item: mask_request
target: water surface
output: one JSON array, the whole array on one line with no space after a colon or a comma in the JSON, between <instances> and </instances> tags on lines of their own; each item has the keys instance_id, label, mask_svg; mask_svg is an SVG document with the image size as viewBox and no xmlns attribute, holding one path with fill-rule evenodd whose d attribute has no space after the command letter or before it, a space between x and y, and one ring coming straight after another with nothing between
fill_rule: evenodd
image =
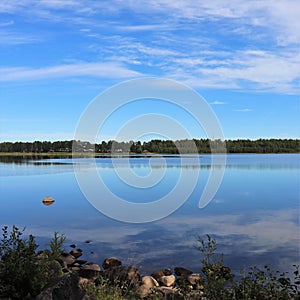
<instances>
[{"instance_id":1,"label":"water surface","mask_svg":"<svg viewBox=\"0 0 300 300\"><path fill-rule=\"evenodd\" d=\"M0 196L1 200L0 225L11 225L26 226L26 231L35 235L43 248L55 230L68 236L67 245L74 243L85 251L84 255L89 260L100 263L108 256L117 256L126 264L135 264L143 273L151 272L154 268L184 266L195 271L200 271L201 254L195 249L197 236L211 235L216 238L219 246L217 251L225 253L225 261L236 272L251 265L268 265L281 270L289 270L291 265L299 262L299 174L300 167L298 154L284 154L252 155L241 154L239 155L228 155L225 175L221 186L211 203L202 209L198 209L198 203L210 171L210 155L196 156L189 156L184 159L184 166L178 156L166 156L163 164L161 158L139 157L130 158L128 167L128 158L119 158L112 163L111 158L97 158L96 162L98 171L105 184L118 196L128 201L137 202L153 201L162 197L174 187L183 169L187 180L199 174L197 185L189 198L180 209L162 220L143 224L128 224L111 219L96 210L85 198L78 186L74 173L73 164L80 164L83 173L92 167L91 159L48 159L39 160L17 159L0 159ZM134 172L146 180L151 172L157 172L164 175L160 183L150 188L130 187L117 176L116 169ZM55 204L46 207L42 203L42 199L49 195L55 199ZM101 190L94 189L98 194L101 202Z\"/></svg>"}]
</instances>

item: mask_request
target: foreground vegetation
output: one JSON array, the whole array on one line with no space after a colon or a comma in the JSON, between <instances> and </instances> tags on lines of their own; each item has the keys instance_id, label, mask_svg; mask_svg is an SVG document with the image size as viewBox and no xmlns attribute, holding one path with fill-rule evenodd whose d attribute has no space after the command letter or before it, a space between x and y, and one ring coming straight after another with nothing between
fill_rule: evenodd
<instances>
[{"instance_id":1,"label":"foreground vegetation","mask_svg":"<svg viewBox=\"0 0 300 300\"><path fill-rule=\"evenodd\" d=\"M246 139L230 140L223 142L219 140L212 141L207 139L180 140L176 141L155 139L148 142L141 143L140 141L135 142L131 141L129 142L103 141L98 144L92 144L88 142L78 141L61 141L51 142L47 141L23 142L4 142L0 143L0 153L16 153L27 154L25 153L38 154L49 153L49 155L59 155L59 153L67 154L73 151L84 154L96 152L97 153L143 153L147 152L152 153L175 154L182 153L194 153L195 149L200 153L211 153L211 146L218 149L218 144L222 146L222 150L226 144L227 153L300 153L300 139L266 139L250 140Z\"/></svg>"},{"instance_id":2,"label":"foreground vegetation","mask_svg":"<svg viewBox=\"0 0 300 300\"><path fill-rule=\"evenodd\" d=\"M76 289L76 299L114 300L129 299L208 299L300 299L299 283L300 284L299 266L295 266L293 277L285 272L273 271L266 265L263 270L253 266L248 272L244 271L241 279L236 279L230 268L223 264L223 255L216 255L216 241L208 235L204 239L199 237L197 249L201 252L202 274L194 274L183 268L175 268L176 280L171 288L162 289L156 286L148 290L146 294L141 293L142 284L139 278L138 270L133 267L118 266L106 267L104 271L91 268L92 265L83 260L80 262L87 265L82 269L75 266L74 262L69 262L70 256L64 247L65 236L55 233L53 238L49 243L49 249L37 252L38 247L32 234L27 238L23 237L23 231L14 226L10 229L6 226L2 229L3 235L0 245L0 299L68 299L67 289ZM59 283L60 295L56 289L55 297L48 294L44 291ZM127 270L126 276L120 276L120 270ZM77 254L79 249L69 253ZM189 278L189 274L194 278L192 282Z\"/></svg>"}]
</instances>

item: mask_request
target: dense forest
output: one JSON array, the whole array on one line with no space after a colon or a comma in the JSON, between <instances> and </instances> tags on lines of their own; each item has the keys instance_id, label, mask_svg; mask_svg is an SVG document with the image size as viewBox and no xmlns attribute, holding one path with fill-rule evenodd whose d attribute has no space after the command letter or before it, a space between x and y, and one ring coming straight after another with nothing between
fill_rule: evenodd
<instances>
[{"instance_id":1,"label":"dense forest","mask_svg":"<svg viewBox=\"0 0 300 300\"><path fill-rule=\"evenodd\" d=\"M58 141L52 142L46 141L24 142L4 142L0 143L0 152L5 153L17 152L26 153L70 152L74 149L75 152L86 152L107 153L160 153L169 154L188 153L194 153L196 148L197 148L198 153L211 153L211 144L215 148L219 145L221 145L220 149L224 148L224 142L228 153L300 153L300 139L267 139L249 140L244 139L220 141L221 140L211 141L207 139L181 140L176 141L155 139L147 142L135 142L131 141L129 142L103 141L98 144L92 144L88 142L69 140L71 141Z\"/></svg>"}]
</instances>

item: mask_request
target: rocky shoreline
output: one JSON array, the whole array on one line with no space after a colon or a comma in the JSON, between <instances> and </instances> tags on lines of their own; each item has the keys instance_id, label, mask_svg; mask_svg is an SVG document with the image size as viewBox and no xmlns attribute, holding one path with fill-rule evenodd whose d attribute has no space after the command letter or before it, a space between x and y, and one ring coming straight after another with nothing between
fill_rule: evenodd
<instances>
[{"instance_id":1,"label":"rocky shoreline","mask_svg":"<svg viewBox=\"0 0 300 300\"><path fill-rule=\"evenodd\" d=\"M141 276L139 270L134 266L127 266L122 264L121 260L116 257L110 257L105 259L101 265L82 259L83 251L80 249L75 249L67 253L63 253L56 259L56 263L51 267L53 272L57 274L57 278L48 284L40 294L36 298L36 300L43 300L66 299L87 300L92 299L86 291L90 285L98 286L100 283L100 278L108 282L113 285L125 286L139 298L146 299L150 296L155 294L156 299L175 299L184 296L187 292L194 297L190 299L205 299L204 294L204 287L202 284L204 279L199 273L195 273L183 267L175 267L173 271L170 269L165 269L153 270L152 274ZM42 250L37 255L38 260L48 260L47 250ZM59 275L63 272L63 276Z\"/></svg>"},{"instance_id":2,"label":"rocky shoreline","mask_svg":"<svg viewBox=\"0 0 300 300\"><path fill-rule=\"evenodd\" d=\"M129 299L156 300L227 300L236 299L255 300L283 299L300 300L300 266L295 264L293 274L272 269L266 264L263 269L253 266L247 271L242 270L243 277L236 279L230 268L223 264L223 255L215 253L216 247L216 240L207 235L206 239L199 239L199 247L197 248L203 255L201 273L196 273L181 266L174 267L174 269L156 269L143 276L138 268L132 265L124 265L118 257L108 257L100 264L84 259L83 251L74 244L70 245L71 251L67 252L63 246L66 238L56 232L47 249L36 252L38 245L31 234L27 240L21 237L24 230L20 231L15 225L9 233L8 225L2 228L3 238L0 242L0 299L9 300L13 299L20 300L125 300Z\"/></svg>"}]
</instances>

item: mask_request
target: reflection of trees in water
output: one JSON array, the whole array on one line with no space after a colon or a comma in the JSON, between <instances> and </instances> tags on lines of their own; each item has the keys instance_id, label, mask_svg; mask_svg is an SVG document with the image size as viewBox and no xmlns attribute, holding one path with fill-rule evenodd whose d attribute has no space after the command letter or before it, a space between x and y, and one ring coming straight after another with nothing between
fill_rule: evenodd
<instances>
[{"instance_id":1,"label":"reflection of trees in water","mask_svg":"<svg viewBox=\"0 0 300 300\"><path fill-rule=\"evenodd\" d=\"M38 162L39 160L56 159L61 159L70 158L70 156L33 156L26 155L22 156L14 156L7 155L9 156L0 156L0 163L17 164L34 164L32 163L44 165L55 164L62 164L62 162Z\"/></svg>"},{"instance_id":2,"label":"reflection of trees in water","mask_svg":"<svg viewBox=\"0 0 300 300\"><path fill-rule=\"evenodd\" d=\"M264 164L250 165L228 164L225 168L227 169L231 169L258 170L267 170L265 169L274 170L280 170L299 169L299 165L288 164L290 165L272 164ZM129 166L133 168L147 168L160 169L164 168L169 169L200 169L209 170L213 167L209 164L201 165L161 165L143 164L139 164L135 163L130 165ZM128 168L128 165L125 165L119 164L114 166L108 163L104 164L99 164L100 169L112 169L116 166L119 168ZM222 170L224 167L223 165L214 165L213 168Z\"/></svg>"},{"instance_id":3,"label":"reflection of trees in water","mask_svg":"<svg viewBox=\"0 0 300 300\"><path fill-rule=\"evenodd\" d=\"M155 156L139 155L134 155L132 156L98 156L96 159L97 167L105 169L118 167L126 168L130 167L137 168L151 168L155 169L168 168L179 169L177 168L192 169L204 169L208 170L212 167L209 162L201 163L195 163L194 156L184 156L185 163L181 163L180 156L176 155L173 156L169 155L164 155L165 163L160 162L155 162ZM239 162L230 161L230 155L228 155L226 169L262 170L299 169L299 158L298 156L290 162L282 161L270 163L267 154L265 157L269 162L263 162L264 158L259 158L260 162L255 162L256 155L252 154L254 159L249 162L243 160L243 157ZM46 166L51 166L72 165L72 161L63 161L63 159L70 158L69 156L61 157L63 156L42 156L0 156L0 163L23 165ZM89 158L82 161L79 159L75 161L79 163L83 162L89 166ZM212 168L220 169L224 168L224 166L215 164ZM209 161L209 157L203 158ZM202 159L200 155L200 162Z\"/></svg>"}]
</instances>

